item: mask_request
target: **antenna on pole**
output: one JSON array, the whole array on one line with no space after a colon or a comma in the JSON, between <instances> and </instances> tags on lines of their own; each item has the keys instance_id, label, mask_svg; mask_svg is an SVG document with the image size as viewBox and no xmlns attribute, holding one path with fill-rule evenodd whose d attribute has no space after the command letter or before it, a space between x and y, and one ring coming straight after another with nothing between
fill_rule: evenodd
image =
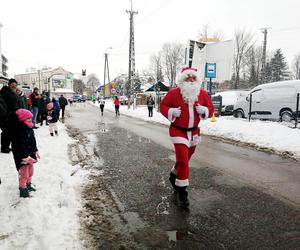
<instances>
[{"instance_id":1,"label":"antenna on pole","mask_svg":"<svg viewBox=\"0 0 300 250\"><path fill-rule=\"evenodd\" d=\"M135 55L134 36L134 15L139 13L137 11L133 11L133 4L132 0L130 0L131 4L131 9L130 11L126 10L126 13L129 13L130 24L129 47L129 61L128 78L128 82L127 95L129 98L128 106L129 105L130 107L130 103L132 95L135 94L133 83L133 79L135 75Z\"/></svg>"},{"instance_id":2,"label":"antenna on pole","mask_svg":"<svg viewBox=\"0 0 300 250\"><path fill-rule=\"evenodd\" d=\"M263 48L262 62L261 77L261 83L265 83L266 81L266 51L267 41L267 37L268 29L270 29L270 27L264 27L266 28L262 28L261 30L264 35Z\"/></svg>"}]
</instances>

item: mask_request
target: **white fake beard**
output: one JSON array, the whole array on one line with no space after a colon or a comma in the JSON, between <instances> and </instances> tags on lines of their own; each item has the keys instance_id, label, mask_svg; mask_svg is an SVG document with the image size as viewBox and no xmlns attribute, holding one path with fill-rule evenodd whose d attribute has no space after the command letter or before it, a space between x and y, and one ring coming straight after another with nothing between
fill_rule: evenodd
<instances>
[{"instance_id":1,"label":"white fake beard","mask_svg":"<svg viewBox=\"0 0 300 250\"><path fill-rule=\"evenodd\" d=\"M186 103L194 103L197 99L200 91L201 85L197 82L183 82L179 84L178 85L180 89L181 93L181 94L183 98Z\"/></svg>"}]
</instances>

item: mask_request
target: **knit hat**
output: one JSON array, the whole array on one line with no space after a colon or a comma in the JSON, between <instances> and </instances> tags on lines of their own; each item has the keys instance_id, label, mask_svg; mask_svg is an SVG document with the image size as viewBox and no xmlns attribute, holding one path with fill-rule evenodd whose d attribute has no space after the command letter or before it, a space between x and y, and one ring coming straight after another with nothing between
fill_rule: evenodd
<instances>
[{"instance_id":1,"label":"knit hat","mask_svg":"<svg viewBox=\"0 0 300 250\"><path fill-rule=\"evenodd\" d=\"M18 82L14 79L13 78L9 79L8 85L14 83L18 84L16 83Z\"/></svg>"},{"instance_id":2,"label":"knit hat","mask_svg":"<svg viewBox=\"0 0 300 250\"><path fill-rule=\"evenodd\" d=\"M51 102L47 104L47 109L49 110L53 109L54 105L53 106L53 102Z\"/></svg>"},{"instance_id":3,"label":"knit hat","mask_svg":"<svg viewBox=\"0 0 300 250\"><path fill-rule=\"evenodd\" d=\"M194 76L196 77L196 81L194 81L200 84L201 84L201 82L200 78L199 73L198 73L196 68L192 68L186 67L184 69L183 67L179 73L178 73L176 81L177 85L182 83L185 82L185 81L189 74L190 75Z\"/></svg>"},{"instance_id":4,"label":"knit hat","mask_svg":"<svg viewBox=\"0 0 300 250\"><path fill-rule=\"evenodd\" d=\"M29 110L23 109L18 109L16 112L17 118L18 116L19 121L23 122L30 128L34 127L33 126L32 122L27 120L30 119L34 116L32 114Z\"/></svg>"}]
</instances>

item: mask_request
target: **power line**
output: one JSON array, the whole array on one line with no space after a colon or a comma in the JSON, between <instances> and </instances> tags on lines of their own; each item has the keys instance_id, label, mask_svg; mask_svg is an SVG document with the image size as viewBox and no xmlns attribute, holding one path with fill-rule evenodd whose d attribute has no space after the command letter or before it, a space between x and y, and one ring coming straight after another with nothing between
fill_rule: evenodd
<instances>
[{"instance_id":1,"label":"power line","mask_svg":"<svg viewBox=\"0 0 300 250\"><path fill-rule=\"evenodd\" d=\"M143 19L139 22L136 24L138 25L144 22L145 21L157 12L169 2L171 0L167 0L156 9L149 14Z\"/></svg>"}]
</instances>

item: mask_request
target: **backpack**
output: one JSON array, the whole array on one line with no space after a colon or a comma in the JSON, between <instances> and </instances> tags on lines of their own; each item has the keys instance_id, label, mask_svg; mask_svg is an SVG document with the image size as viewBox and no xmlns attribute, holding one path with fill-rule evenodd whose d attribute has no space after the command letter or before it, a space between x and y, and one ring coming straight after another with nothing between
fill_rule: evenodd
<instances>
[{"instance_id":1,"label":"backpack","mask_svg":"<svg viewBox=\"0 0 300 250\"><path fill-rule=\"evenodd\" d=\"M5 121L7 117L7 106L5 101L1 94L0 95L0 125L4 125L3 124Z\"/></svg>"}]
</instances>

